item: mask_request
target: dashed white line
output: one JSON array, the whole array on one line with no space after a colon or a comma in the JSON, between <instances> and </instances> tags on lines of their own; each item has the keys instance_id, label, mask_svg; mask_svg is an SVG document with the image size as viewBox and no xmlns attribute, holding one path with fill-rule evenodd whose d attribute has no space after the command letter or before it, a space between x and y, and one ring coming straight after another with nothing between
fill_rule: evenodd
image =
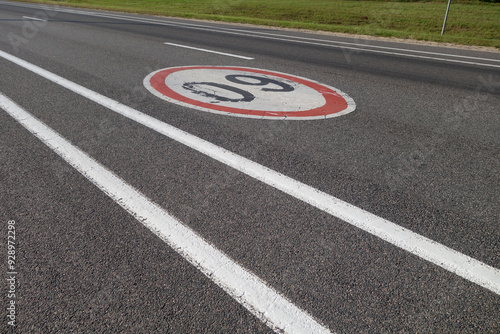
<instances>
[{"instance_id":1,"label":"dashed white line","mask_svg":"<svg viewBox=\"0 0 500 334\"><path fill-rule=\"evenodd\" d=\"M248 60L253 60L254 58L238 55L211 50L199 48L194 47L185 45L178 44L165 42L164 44L183 48L191 49L204 52L222 55L238 58Z\"/></svg>"},{"instance_id":2,"label":"dashed white line","mask_svg":"<svg viewBox=\"0 0 500 334\"><path fill-rule=\"evenodd\" d=\"M210 244L188 227L183 224L113 173L66 140L53 130L37 119L0 93L0 106L17 121L122 207L163 240L171 247L263 322L277 332L294 333L331 333L328 329L289 301L252 273L240 266L225 254Z\"/></svg>"},{"instance_id":3,"label":"dashed white line","mask_svg":"<svg viewBox=\"0 0 500 334\"><path fill-rule=\"evenodd\" d=\"M10 61L78 94L166 136L218 161L267 184L338 218L388 242L489 290L500 295L500 270L488 265L391 222L293 179L250 160L240 156L143 113L50 72L0 50L0 57Z\"/></svg>"},{"instance_id":4,"label":"dashed white line","mask_svg":"<svg viewBox=\"0 0 500 334\"><path fill-rule=\"evenodd\" d=\"M23 18L31 20L39 21L43 22L47 22L47 20L43 19L41 19L33 17L23 16Z\"/></svg>"}]
</instances>

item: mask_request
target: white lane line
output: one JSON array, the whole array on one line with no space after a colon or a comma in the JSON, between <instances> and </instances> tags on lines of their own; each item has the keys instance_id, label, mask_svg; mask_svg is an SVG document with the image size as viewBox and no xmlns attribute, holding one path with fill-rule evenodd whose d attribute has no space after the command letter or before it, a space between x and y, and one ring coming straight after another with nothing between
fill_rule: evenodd
<instances>
[{"instance_id":1,"label":"white lane line","mask_svg":"<svg viewBox=\"0 0 500 334\"><path fill-rule=\"evenodd\" d=\"M228 56L239 58L247 60L253 60L254 58L243 56L227 53L220 52L211 50L193 47L179 44L165 42L164 44L183 48L191 49L195 50L200 51L211 53Z\"/></svg>"},{"instance_id":2,"label":"white lane line","mask_svg":"<svg viewBox=\"0 0 500 334\"><path fill-rule=\"evenodd\" d=\"M290 195L365 231L470 281L500 295L500 270L479 261L393 223L323 192L213 144L109 98L0 50L0 57L12 62L97 103L191 148Z\"/></svg>"},{"instance_id":3,"label":"white lane line","mask_svg":"<svg viewBox=\"0 0 500 334\"><path fill-rule=\"evenodd\" d=\"M452 54L408 49L348 42L336 41L296 36L291 36L282 34L261 32L257 31L239 30L228 28L207 26L198 24L180 23L173 21L163 20L148 18L135 18L118 14L104 13L97 13L68 9L54 9L46 8L49 10L73 14L117 19L138 22L147 23L206 31L219 32L236 35L266 39L320 46L338 48L345 50L352 50L362 52L367 52L414 58L449 62L462 64L483 66L496 68L500 68L500 65L483 63L477 61L500 62L500 59L485 58ZM419 54L468 59L471 61L464 61L456 59L450 59L438 57L420 56ZM39 8L39 6L20 5L16 4L17 6L35 8ZM391 50L400 52L390 52L381 50ZM402 52L417 53L415 54L408 54ZM373 49L382 49L380 50L371 50Z\"/></svg>"},{"instance_id":4,"label":"white lane line","mask_svg":"<svg viewBox=\"0 0 500 334\"><path fill-rule=\"evenodd\" d=\"M43 22L47 22L47 20L37 18L25 16L21 17L23 18L31 20L39 21Z\"/></svg>"},{"instance_id":5,"label":"white lane line","mask_svg":"<svg viewBox=\"0 0 500 334\"><path fill-rule=\"evenodd\" d=\"M171 247L263 322L277 332L294 333L331 333L328 329L321 325L307 313L297 307L252 273L240 266L222 252L210 244L195 232L176 219L109 170L62 137L56 132L37 119L0 93L0 108L4 110L35 136L94 184L102 191L164 241Z\"/></svg>"}]
</instances>

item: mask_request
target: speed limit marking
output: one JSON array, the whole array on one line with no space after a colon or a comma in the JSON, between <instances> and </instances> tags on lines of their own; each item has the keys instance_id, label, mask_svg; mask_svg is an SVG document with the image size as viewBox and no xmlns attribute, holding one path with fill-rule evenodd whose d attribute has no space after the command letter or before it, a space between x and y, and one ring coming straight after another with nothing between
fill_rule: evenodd
<instances>
[{"instance_id":1,"label":"speed limit marking","mask_svg":"<svg viewBox=\"0 0 500 334\"><path fill-rule=\"evenodd\" d=\"M266 119L286 119L301 120L322 119L344 115L355 110L355 103L348 95L335 88L304 78L278 72L252 68L240 67L210 66L183 66L163 69L153 72L144 79L144 85L153 94L167 101L184 106L214 113L243 117Z\"/></svg>"}]
</instances>

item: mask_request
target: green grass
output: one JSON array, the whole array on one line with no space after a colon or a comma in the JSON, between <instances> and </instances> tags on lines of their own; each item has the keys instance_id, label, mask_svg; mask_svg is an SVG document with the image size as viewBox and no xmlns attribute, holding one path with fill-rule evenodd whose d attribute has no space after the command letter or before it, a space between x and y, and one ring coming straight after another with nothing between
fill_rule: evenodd
<instances>
[{"instance_id":1,"label":"green grass","mask_svg":"<svg viewBox=\"0 0 500 334\"><path fill-rule=\"evenodd\" d=\"M51 1L25 0L31 2L39 2L90 8L173 16L234 22L349 33L453 43L458 44L500 47L500 3L492 3L475 0L453 0L444 37L440 35L447 4L447 0L439 0L430 2L405 0L380 0L370 1L336 0L69 0Z\"/></svg>"}]
</instances>

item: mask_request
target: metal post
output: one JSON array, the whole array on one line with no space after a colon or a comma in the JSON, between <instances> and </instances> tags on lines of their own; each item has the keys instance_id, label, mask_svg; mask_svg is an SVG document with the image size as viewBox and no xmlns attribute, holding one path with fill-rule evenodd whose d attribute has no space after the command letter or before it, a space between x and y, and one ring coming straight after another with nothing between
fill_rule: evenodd
<instances>
[{"instance_id":1,"label":"metal post","mask_svg":"<svg viewBox=\"0 0 500 334\"><path fill-rule=\"evenodd\" d=\"M441 35L443 35L445 30L446 23L449 11L451 2L451 0L448 0L448 3L446 12L443 25L441 33Z\"/></svg>"}]
</instances>

